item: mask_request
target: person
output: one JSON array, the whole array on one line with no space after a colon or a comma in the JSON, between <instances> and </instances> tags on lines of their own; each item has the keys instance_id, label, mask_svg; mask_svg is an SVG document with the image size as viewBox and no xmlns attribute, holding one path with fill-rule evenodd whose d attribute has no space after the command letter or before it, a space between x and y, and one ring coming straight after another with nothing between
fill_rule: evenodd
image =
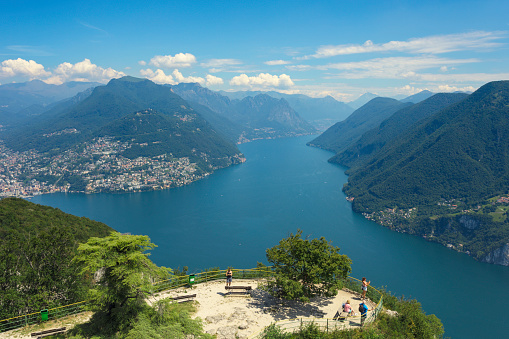
<instances>
[{"instance_id":1,"label":"person","mask_svg":"<svg viewBox=\"0 0 509 339\"><path fill-rule=\"evenodd\" d=\"M232 279L233 273L231 268L227 268L229 269L226 272L226 286L231 286Z\"/></svg>"},{"instance_id":2,"label":"person","mask_svg":"<svg viewBox=\"0 0 509 339\"><path fill-rule=\"evenodd\" d=\"M361 314L361 326L363 326L365 321L367 317L367 313L369 309L365 302L363 301L361 301L361 303L359 306L359 310Z\"/></svg>"},{"instance_id":3,"label":"person","mask_svg":"<svg viewBox=\"0 0 509 339\"><path fill-rule=\"evenodd\" d=\"M362 299L363 301L366 297L366 294L368 286L370 285L370 281L367 281L365 277L363 277L362 280Z\"/></svg>"},{"instance_id":4,"label":"person","mask_svg":"<svg viewBox=\"0 0 509 339\"><path fill-rule=\"evenodd\" d=\"M347 313L348 315L349 316L350 316L352 312L352 308L350 304L350 300L347 300L345 304L343 306L343 312Z\"/></svg>"}]
</instances>

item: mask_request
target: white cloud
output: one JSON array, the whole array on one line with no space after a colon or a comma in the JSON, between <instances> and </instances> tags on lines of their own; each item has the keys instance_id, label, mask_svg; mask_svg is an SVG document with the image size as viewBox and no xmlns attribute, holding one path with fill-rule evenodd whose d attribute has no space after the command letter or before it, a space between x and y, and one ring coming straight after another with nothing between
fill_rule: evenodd
<instances>
[{"instance_id":1,"label":"white cloud","mask_svg":"<svg viewBox=\"0 0 509 339\"><path fill-rule=\"evenodd\" d=\"M494 32L477 31L473 32L457 34L441 35L410 39L406 41L392 41L381 44L376 44L369 40L361 45L355 44L330 46L323 46L318 49L315 54L302 58L304 59L333 57L333 56L365 53L395 51L398 52L405 52L415 54L437 54L467 50L482 50L491 49L502 46L502 44L494 41L505 38L508 32Z\"/></svg>"},{"instance_id":2,"label":"white cloud","mask_svg":"<svg viewBox=\"0 0 509 339\"><path fill-rule=\"evenodd\" d=\"M30 79L34 79L43 77L47 77L51 75L51 73L46 71L43 65L39 64L32 60L29 61L19 58L15 60L13 59L5 60L1 63L0 70L0 77L17 77L15 76L29 77Z\"/></svg>"},{"instance_id":3,"label":"white cloud","mask_svg":"<svg viewBox=\"0 0 509 339\"><path fill-rule=\"evenodd\" d=\"M266 73L260 73L259 75L250 77L245 74L233 77L230 82L230 85L237 86L253 88L285 88L295 86L289 75L283 74L279 75L279 76Z\"/></svg>"},{"instance_id":4,"label":"white cloud","mask_svg":"<svg viewBox=\"0 0 509 339\"><path fill-rule=\"evenodd\" d=\"M137 62L139 63L138 64L142 66L146 66L147 63L145 62L147 61L141 60Z\"/></svg>"},{"instance_id":5,"label":"white cloud","mask_svg":"<svg viewBox=\"0 0 509 339\"><path fill-rule=\"evenodd\" d=\"M209 74L209 75L206 76L206 85L209 86L219 85L224 83L223 79Z\"/></svg>"},{"instance_id":6,"label":"white cloud","mask_svg":"<svg viewBox=\"0 0 509 339\"><path fill-rule=\"evenodd\" d=\"M178 83L198 83L202 85L205 83L205 79L200 77L188 76L190 77L184 77L181 72L178 71L178 69L175 69L172 74L174 76Z\"/></svg>"},{"instance_id":7,"label":"white cloud","mask_svg":"<svg viewBox=\"0 0 509 339\"><path fill-rule=\"evenodd\" d=\"M106 69L91 63L90 59L84 59L83 61L73 64L66 62L59 65L53 72L53 76L43 81L53 84L60 84L67 81L95 81L104 83L114 78L118 78L126 75L125 73L112 69L111 67Z\"/></svg>"},{"instance_id":8,"label":"white cloud","mask_svg":"<svg viewBox=\"0 0 509 339\"><path fill-rule=\"evenodd\" d=\"M460 87L459 87L447 85L439 85L438 87L437 85L435 92L441 92L439 93L448 92L455 92L459 91L464 92L473 92L478 89L472 86Z\"/></svg>"},{"instance_id":9,"label":"white cloud","mask_svg":"<svg viewBox=\"0 0 509 339\"><path fill-rule=\"evenodd\" d=\"M223 84L223 79L216 77L212 75L207 75L206 78L192 76L186 77L176 68L171 74L165 74L163 70L159 69L155 71L148 69L143 69L145 70L140 70L140 74L144 77L156 83L161 84L170 84L175 85L179 83L198 83L202 85L212 86L214 85Z\"/></svg>"},{"instance_id":10,"label":"white cloud","mask_svg":"<svg viewBox=\"0 0 509 339\"><path fill-rule=\"evenodd\" d=\"M311 69L328 70L337 70L342 72L325 78L365 79L366 78L389 79L402 79L419 80L420 76L416 73L425 69L431 69L439 67L471 63L478 63L479 59L456 59L440 58L433 56L424 56L420 57L399 57L379 58L356 62L338 63L302 68L305 70ZM295 70L299 70L299 67L287 66Z\"/></svg>"},{"instance_id":11,"label":"white cloud","mask_svg":"<svg viewBox=\"0 0 509 339\"><path fill-rule=\"evenodd\" d=\"M163 70L159 69L158 68L155 72L150 69L148 69L142 70L144 69L140 70L140 74L144 77L156 83L161 84L170 84L174 85L177 84L177 83L171 75L166 75Z\"/></svg>"},{"instance_id":12,"label":"white cloud","mask_svg":"<svg viewBox=\"0 0 509 339\"><path fill-rule=\"evenodd\" d=\"M290 61L280 60L272 60L270 61L263 62L267 65L284 65L292 63Z\"/></svg>"},{"instance_id":13,"label":"white cloud","mask_svg":"<svg viewBox=\"0 0 509 339\"><path fill-rule=\"evenodd\" d=\"M189 53L179 53L174 56L169 55L163 56L157 56L153 57L150 61L150 65L157 67L164 68L181 68L190 67L197 62L195 56Z\"/></svg>"}]
</instances>

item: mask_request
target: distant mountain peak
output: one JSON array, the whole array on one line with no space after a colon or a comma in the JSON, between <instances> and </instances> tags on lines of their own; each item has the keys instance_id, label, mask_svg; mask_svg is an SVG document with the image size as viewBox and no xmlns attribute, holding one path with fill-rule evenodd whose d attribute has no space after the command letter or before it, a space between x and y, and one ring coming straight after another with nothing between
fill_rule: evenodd
<instances>
[{"instance_id":1,"label":"distant mountain peak","mask_svg":"<svg viewBox=\"0 0 509 339\"><path fill-rule=\"evenodd\" d=\"M145 78L139 78L131 76L125 76L123 77L110 80L110 82L138 82L151 81Z\"/></svg>"}]
</instances>

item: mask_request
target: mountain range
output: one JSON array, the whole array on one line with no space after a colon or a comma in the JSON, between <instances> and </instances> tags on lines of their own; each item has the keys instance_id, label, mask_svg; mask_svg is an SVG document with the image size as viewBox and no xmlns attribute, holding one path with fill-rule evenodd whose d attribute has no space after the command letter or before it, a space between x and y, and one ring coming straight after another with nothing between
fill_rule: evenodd
<instances>
[{"instance_id":1,"label":"mountain range","mask_svg":"<svg viewBox=\"0 0 509 339\"><path fill-rule=\"evenodd\" d=\"M220 91L219 93L233 100L241 100L249 96L254 97L261 94L265 94L278 99L285 99L294 110L304 119L316 128L322 131L339 121L346 119L354 110L352 107L329 96L321 98L314 98L300 94L288 94L272 91L263 92L261 91L250 91L230 92Z\"/></svg>"},{"instance_id":2,"label":"mountain range","mask_svg":"<svg viewBox=\"0 0 509 339\"><path fill-rule=\"evenodd\" d=\"M410 103L403 103L397 100L389 98L376 97L360 108L355 111L345 120L337 123L328 129L318 137L308 143L308 145L325 149L337 153L347 148L356 141L366 132L373 128L377 127L381 122L389 117L401 108L411 105Z\"/></svg>"},{"instance_id":3,"label":"mountain range","mask_svg":"<svg viewBox=\"0 0 509 339\"><path fill-rule=\"evenodd\" d=\"M32 149L42 152L58 153L99 137L107 135L121 141L130 141L131 147L124 151L124 156L154 156L171 153L173 156L188 157L193 161L201 164L201 170L207 172L230 163L241 154L235 145L218 132L197 112L185 101L173 92L169 87L158 85L148 80L129 77L119 79L113 79L105 86L95 87L90 95L81 100L76 99L74 104L65 105L55 112L47 112L25 125L4 132L4 140L7 147L17 151L24 151Z\"/></svg>"},{"instance_id":4,"label":"mountain range","mask_svg":"<svg viewBox=\"0 0 509 339\"><path fill-rule=\"evenodd\" d=\"M91 88L98 86L103 84L91 82L68 82L61 85L51 85L39 80L33 80L25 83L13 83L0 85L0 124L4 125L8 125L20 122L32 116L40 114L49 109L52 105L59 101L67 99Z\"/></svg>"},{"instance_id":5,"label":"mountain range","mask_svg":"<svg viewBox=\"0 0 509 339\"><path fill-rule=\"evenodd\" d=\"M363 134L360 139L330 159L330 161L348 167L363 167L368 160L382 148L403 133L414 124L418 121L434 114L446 107L465 98L468 94L456 93L439 93L417 104L404 107L396 112L377 126ZM388 144L388 148L392 147Z\"/></svg>"},{"instance_id":6,"label":"mountain range","mask_svg":"<svg viewBox=\"0 0 509 339\"><path fill-rule=\"evenodd\" d=\"M347 171L349 178L344 190L353 204L353 209L366 217L392 229L419 235L469 254L478 260L509 266L509 223L506 205L509 199L509 80L487 83L469 96L463 93L437 94L417 104L411 104L398 110L369 131L362 131L363 118L359 117L357 124L353 118L358 116L358 109L349 119L350 129L341 134L327 134L337 136L328 140L328 146L333 145L339 152L330 160L350 167ZM360 136L355 142L349 142L344 133L353 134L358 127ZM360 108L365 109L371 102Z\"/></svg>"},{"instance_id":7,"label":"mountain range","mask_svg":"<svg viewBox=\"0 0 509 339\"><path fill-rule=\"evenodd\" d=\"M316 129L303 119L299 115L289 104L284 98L277 99L265 94L257 94L255 97L247 96L241 99L232 99L203 87L195 83L182 83L178 85L172 86L172 90L193 105L198 104L206 107L220 116L227 119L235 125L231 126L231 130L236 129L240 132L237 140L241 142L255 139L285 137L317 133Z\"/></svg>"}]
</instances>

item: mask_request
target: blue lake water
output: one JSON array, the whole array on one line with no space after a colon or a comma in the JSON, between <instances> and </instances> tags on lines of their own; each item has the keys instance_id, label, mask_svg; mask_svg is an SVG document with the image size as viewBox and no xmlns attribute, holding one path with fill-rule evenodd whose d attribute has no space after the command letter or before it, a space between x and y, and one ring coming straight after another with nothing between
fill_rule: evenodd
<instances>
[{"instance_id":1,"label":"blue lake water","mask_svg":"<svg viewBox=\"0 0 509 339\"><path fill-rule=\"evenodd\" d=\"M259 261L265 262L265 250L299 228L312 237L325 237L353 260L351 275L358 278L365 276L376 286L385 286L396 295L415 298L420 301L427 314L435 314L443 321L448 338L465 338L506 337L509 332L508 312L505 307L509 304L509 268L476 262L468 256L416 237L394 232L367 220L353 212L341 189L347 178L342 168L327 162L332 153L304 145L311 137L256 141L239 146L248 160L243 164L220 170L205 179L184 187L161 191L130 194L56 194L37 196L30 200L36 203L57 207L65 212L103 222L121 232L148 235L157 246L150 258L159 265L175 268L188 266L193 273L211 267L252 268Z\"/></svg>"}]
</instances>

